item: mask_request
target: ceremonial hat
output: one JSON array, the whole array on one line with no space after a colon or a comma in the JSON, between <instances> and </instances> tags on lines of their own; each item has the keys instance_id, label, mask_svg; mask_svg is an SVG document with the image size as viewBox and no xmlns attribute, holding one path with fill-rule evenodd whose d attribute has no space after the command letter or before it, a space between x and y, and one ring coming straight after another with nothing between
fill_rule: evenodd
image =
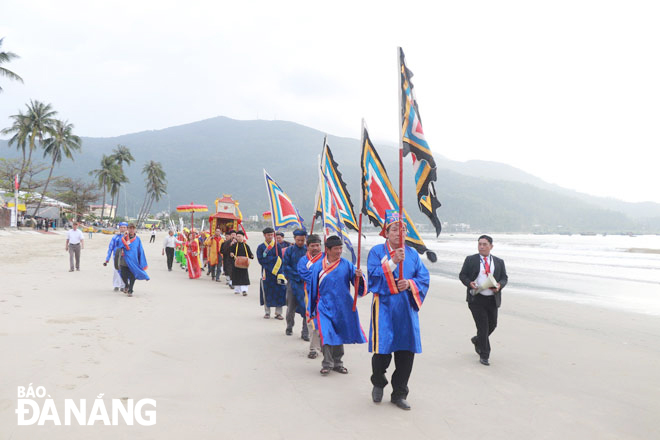
<instances>
[{"instance_id":1,"label":"ceremonial hat","mask_svg":"<svg viewBox=\"0 0 660 440\"><path fill-rule=\"evenodd\" d=\"M243 231L239 230L240 231L236 231L236 233L237 235L241 235L245 236L245 233Z\"/></svg>"},{"instance_id":2,"label":"ceremonial hat","mask_svg":"<svg viewBox=\"0 0 660 440\"><path fill-rule=\"evenodd\" d=\"M381 236L386 237L386 232L389 227L390 226L395 223L399 223L400 219L398 210L386 210L386 217L384 225L382 230L380 234ZM406 230L406 226L404 222L403 228L404 226L404 231Z\"/></svg>"},{"instance_id":3,"label":"ceremonial hat","mask_svg":"<svg viewBox=\"0 0 660 440\"><path fill-rule=\"evenodd\" d=\"M285 234L282 232L277 232L276 235L279 236L284 237Z\"/></svg>"},{"instance_id":4,"label":"ceremonial hat","mask_svg":"<svg viewBox=\"0 0 660 440\"><path fill-rule=\"evenodd\" d=\"M124 226L128 226L128 223L126 222L121 222L117 225L120 227Z\"/></svg>"},{"instance_id":5,"label":"ceremonial hat","mask_svg":"<svg viewBox=\"0 0 660 440\"><path fill-rule=\"evenodd\" d=\"M307 234L307 232L303 229L297 229L293 231L293 235L294 237L301 236L306 236Z\"/></svg>"},{"instance_id":6,"label":"ceremonial hat","mask_svg":"<svg viewBox=\"0 0 660 440\"><path fill-rule=\"evenodd\" d=\"M338 246L342 246L343 245L342 241L338 236L334 235L332 235L327 238L325 242L325 248L327 249Z\"/></svg>"},{"instance_id":7,"label":"ceremonial hat","mask_svg":"<svg viewBox=\"0 0 660 440\"><path fill-rule=\"evenodd\" d=\"M264 234L273 233L275 232L273 228L269 227L265 227L267 228L263 229L262 233Z\"/></svg>"}]
</instances>

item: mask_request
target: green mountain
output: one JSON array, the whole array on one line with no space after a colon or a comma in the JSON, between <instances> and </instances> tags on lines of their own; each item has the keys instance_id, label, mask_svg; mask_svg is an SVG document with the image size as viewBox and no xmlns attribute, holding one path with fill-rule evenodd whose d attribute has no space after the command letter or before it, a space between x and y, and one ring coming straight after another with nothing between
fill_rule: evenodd
<instances>
[{"instance_id":1,"label":"green mountain","mask_svg":"<svg viewBox=\"0 0 660 440\"><path fill-rule=\"evenodd\" d=\"M130 182L121 195L119 214L135 215L144 196L144 186L141 168L149 159L161 162L167 175L169 195L153 210L174 209L177 205L191 202L207 204L212 209L214 199L226 193L239 200L244 216L259 215L268 208L262 169L266 169L291 197L304 218L311 217L317 182L317 158L321 150L324 133L292 122L280 121L238 121L222 116L193 123L159 130L146 131L109 138L83 138L83 151L74 162L63 161L55 174L90 179L87 172L98 167L102 154L109 154L117 144L128 145L137 161L126 170ZM480 161L458 162L437 156L438 172L437 192L443 205L438 212L442 222L471 224L472 229L493 231L660 232L660 203L634 204L577 193L552 185L508 165ZM328 142L339 165L358 211L360 203L360 140L329 136ZM416 209L412 172L409 158L405 158L404 204L422 230L431 230L430 223ZM377 149L395 183L396 175L398 153L394 145L376 143ZM6 141L0 141L0 157L18 157L18 151L6 147ZM492 177L486 179L475 177L486 174Z\"/></svg>"}]
</instances>

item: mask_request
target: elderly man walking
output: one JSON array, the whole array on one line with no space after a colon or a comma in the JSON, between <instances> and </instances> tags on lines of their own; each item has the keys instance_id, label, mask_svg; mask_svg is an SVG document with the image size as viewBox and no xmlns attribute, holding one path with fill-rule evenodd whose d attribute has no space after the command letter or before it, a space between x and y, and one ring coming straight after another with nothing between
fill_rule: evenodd
<instances>
[{"instance_id":1,"label":"elderly man walking","mask_svg":"<svg viewBox=\"0 0 660 440\"><path fill-rule=\"evenodd\" d=\"M81 249L84 249L84 238L82 232L78 228L79 224L76 220L73 223L73 228L67 232L67 236L65 248L69 253L70 259L70 268L69 272L74 272L74 258L75 260L75 270L80 271L80 255Z\"/></svg>"}]
</instances>

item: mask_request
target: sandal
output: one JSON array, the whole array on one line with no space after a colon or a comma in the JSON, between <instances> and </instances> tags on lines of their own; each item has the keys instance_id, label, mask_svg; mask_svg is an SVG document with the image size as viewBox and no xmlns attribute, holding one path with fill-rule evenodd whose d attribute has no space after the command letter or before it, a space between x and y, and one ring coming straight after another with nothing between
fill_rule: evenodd
<instances>
[{"instance_id":1,"label":"sandal","mask_svg":"<svg viewBox=\"0 0 660 440\"><path fill-rule=\"evenodd\" d=\"M282 320L285 318L280 314L277 314L275 317L275 319Z\"/></svg>"},{"instance_id":2,"label":"sandal","mask_svg":"<svg viewBox=\"0 0 660 440\"><path fill-rule=\"evenodd\" d=\"M270 319L270 315L269 314L265 314L264 317L264 319Z\"/></svg>"},{"instance_id":3,"label":"sandal","mask_svg":"<svg viewBox=\"0 0 660 440\"><path fill-rule=\"evenodd\" d=\"M315 351L310 351L307 357L310 359L315 359L318 355L319 354Z\"/></svg>"},{"instance_id":4,"label":"sandal","mask_svg":"<svg viewBox=\"0 0 660 440\"><path fill-rule=\"evenodd\" d=\"M338 366L340 367L334 367L333 370L342 374L348 374L348 372L347 368L343 366Z\"/></svg>"},{"instance_id":5,"label":"sandal","mask_svg":"<svg viewBox=\"0 0 660 440\"><path fill-rule=\"evenodd\" d=\"M324 367L324 368L321 369L320 372L321 375L326 376L330 373L330 369Z\"/></svg>"}]
</instances>

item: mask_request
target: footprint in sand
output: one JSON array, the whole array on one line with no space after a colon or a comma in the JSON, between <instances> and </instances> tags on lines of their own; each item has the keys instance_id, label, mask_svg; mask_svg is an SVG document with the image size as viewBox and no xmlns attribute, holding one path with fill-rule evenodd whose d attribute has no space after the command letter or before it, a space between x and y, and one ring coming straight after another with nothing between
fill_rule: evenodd
<instances>
[{"instance_id":1,"label":"footprint in sand","mask_svg":"<svg viewBox=\"0 0 660 440\"><path fill-rule=\"evenodd\" d=\"M84 375L77 376L77 378L82 379L87 379L90 377L86 374L82 374Z\"/></svg>"}]
</instances>

